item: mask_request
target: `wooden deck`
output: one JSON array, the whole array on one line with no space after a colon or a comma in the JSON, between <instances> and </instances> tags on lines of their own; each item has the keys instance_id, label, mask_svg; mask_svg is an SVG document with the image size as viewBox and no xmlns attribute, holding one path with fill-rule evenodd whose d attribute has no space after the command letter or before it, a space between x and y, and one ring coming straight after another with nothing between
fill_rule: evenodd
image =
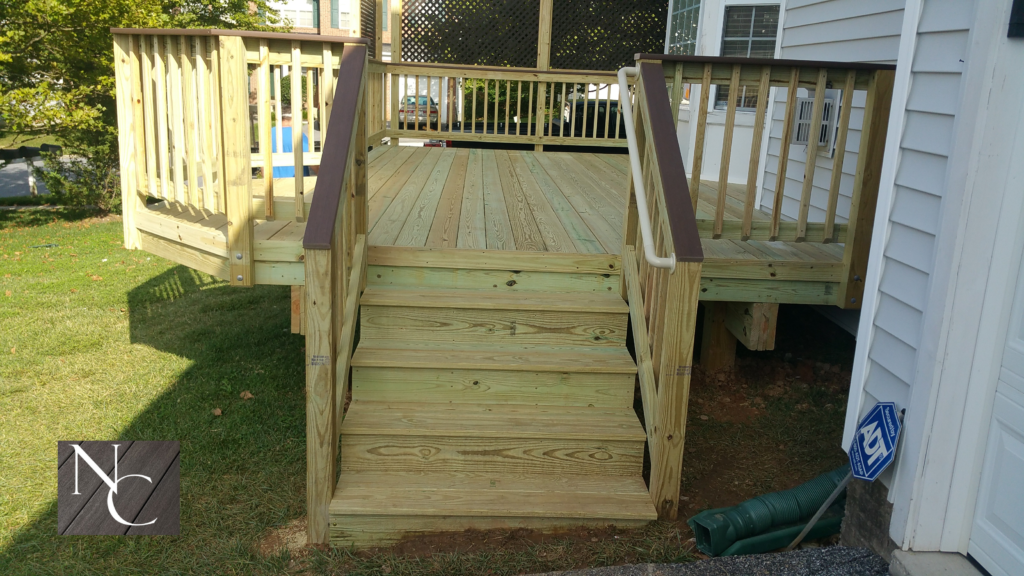
<instances>
[{"instance_id":1,"label":"wooden deck","mask_svg":"<svg viewBox=\"0 0 1024 576\"><path fill-rule=\"evenodd\" d=\"M605 154L540 153L499 150L390 147L371 159L369 174L369 245L510 250L534 252L617 253L621 250L622 223L628 182L628 156Z\"/></svg>"},{"instance_id":2,"label":"wooden deck","mask_svg":"<svg viewBox=\"0 0 1024 576\"><path fill-rule=\"evenodd\" d=\"M384 146L369 154L369 246L374 247L399 247L619 255L629 163L626 155ZM835 304L835 290L843 275L843 243L766 241L755 239L741 240L729 230L739 231L742 186L729 186L723 238L710 238L712 222L704 210L717 202L715 184L704 182L701 189L697 215L705 257L701 300ZM222 278L228 278L227 218L163 201L140 209L137 220L145 250ZM303 285L302 240L306 224L294 221L294 179L275 179L276 221L256 220L254 231L257 284ZM769 223L771 215L756 210L753 222ZM254 196L254 213L263 213L264 198ZM317 177L305 177L305 190L313 190ZM262 190L261 180L253 180L254 190ZM306 193L307 211L314 194ZM846 224L839 226L843 238Z\"/></svg>"}]
</instances>

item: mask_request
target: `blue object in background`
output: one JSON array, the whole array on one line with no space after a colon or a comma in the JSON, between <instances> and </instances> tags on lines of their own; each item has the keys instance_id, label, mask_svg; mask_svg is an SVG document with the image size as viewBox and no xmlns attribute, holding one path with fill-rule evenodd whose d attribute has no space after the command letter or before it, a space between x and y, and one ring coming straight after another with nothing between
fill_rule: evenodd
<instances>
[{"instance_id":1,"label":"blue object in background","mask_svg":"<svg viewBox=\"0 0 1024 576\"><path fill-rule=\"evenodd\" d=\"M856 432L855 437L849 451L849 456L853 477L868 481L874 481L888 465L893 462L901 425L895 404L891 402L881 402L876 404L861 421Z\"/></svg>"},{"instance_id":2,"label":"blue object in background","mask_svg":"<svg viewBox=\"0 0 1024 576\"><path fill-rule=\"evenodd\" d=\"M276 128L272 128L271 132L272 138L271 149L277 153L289 153L293 152L292 135L292 127L282 127L282 132L283 148L279 149L277 143L277 132ZM294 166L275 166L273 169L273 178L290 178L295 176L295 171ZM306 134L302 133L302 146L303 152L309 152L309 144ZM303 176L310 176L311 174L309 166L303 166Z\"/></svg>"}]
</instances>

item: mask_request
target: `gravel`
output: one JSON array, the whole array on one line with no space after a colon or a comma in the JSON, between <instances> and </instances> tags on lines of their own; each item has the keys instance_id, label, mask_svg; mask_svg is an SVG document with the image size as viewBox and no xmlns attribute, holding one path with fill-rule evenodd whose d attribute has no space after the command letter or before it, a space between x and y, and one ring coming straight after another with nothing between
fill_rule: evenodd
<instances>
[{"instance_id":1,"label":"gravel","mask_svg":"<svg viewBox=\"0 0 1024 576\"><path fill-rule=\"evenodd\" d=\"M888 564L879 556L867 549L837 546L796 550L791 552L714 558L683 564L642 564L563 572L553 572L537 576L884 576L888 575Z\"/></svg>"}]
</instances>

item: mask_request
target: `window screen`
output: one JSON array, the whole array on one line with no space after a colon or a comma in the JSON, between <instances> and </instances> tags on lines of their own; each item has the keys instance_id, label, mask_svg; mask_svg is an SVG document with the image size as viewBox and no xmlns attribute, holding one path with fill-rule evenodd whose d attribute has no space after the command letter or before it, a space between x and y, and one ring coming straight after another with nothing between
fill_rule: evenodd
<instances>
[{"instance_id":1,"label":"window screen","mask_svg":"<svg viewBox=\"0 0 1024 576\"><path fill-rule=\"evenodd\" d=\"M694 55L698 28L700 8L700 0L672 0L670 4L669 27L669 32L666 49L667 54Z\"/></svg>"},{"instance_id":2,"label":"window screen","mask_svg":"<svg viewBox=\"0 0 1024 576\"><path fill-rule=\"evenodd\" d=\"M779 16L779 5L770 6L726 6L721 56L753 58L774 58ZM737 107L752 109L757 107L756 90L748 90L744 87L737 95ZM714 107L723 109L728 104L729 92L727 86L718 86Z\"/></svg>"}]
</instances>

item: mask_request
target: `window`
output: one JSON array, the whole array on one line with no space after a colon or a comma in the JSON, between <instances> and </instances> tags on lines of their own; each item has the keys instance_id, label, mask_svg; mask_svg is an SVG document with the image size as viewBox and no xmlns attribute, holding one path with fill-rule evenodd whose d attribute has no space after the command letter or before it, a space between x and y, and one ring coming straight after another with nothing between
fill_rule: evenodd
<instances>
[{"instance_id":1,"label":"window","mask_svg":"<svg viewBox=\"0 0 1024 576\"><path fill-rule=\"evenodd\" d=\"M382 31L388 31L388 23L390 16L390 0L383 0L381 9L383 14L381 15L382 21Z\"/></svg>"},{"instance_id":2,"label":"window","mask_svg":"<svg viewBox=\"0 0 1024 576\"><path fill-rule=\"evenodd\" d=\"M766 5L764 6L726 6L725 11L721 56L752 58L774 58L779 17L779 5ZM748 91L745 86L737 96L737 108L754 109L757 105L756 90ZM728 86L718 86L715 102L715 108L726 108L729 96Z\"/></svg>"},{"instance_id":3,"label":"window","mask_svg":"<svg viewBox=\"0 0 1024 576\"><path fill-rule=\"evenodd\" d=\"M670 0L669 31L665 53L681 55L693 55L695 52L701 0Z\"/></svg>"}]
</instances>

